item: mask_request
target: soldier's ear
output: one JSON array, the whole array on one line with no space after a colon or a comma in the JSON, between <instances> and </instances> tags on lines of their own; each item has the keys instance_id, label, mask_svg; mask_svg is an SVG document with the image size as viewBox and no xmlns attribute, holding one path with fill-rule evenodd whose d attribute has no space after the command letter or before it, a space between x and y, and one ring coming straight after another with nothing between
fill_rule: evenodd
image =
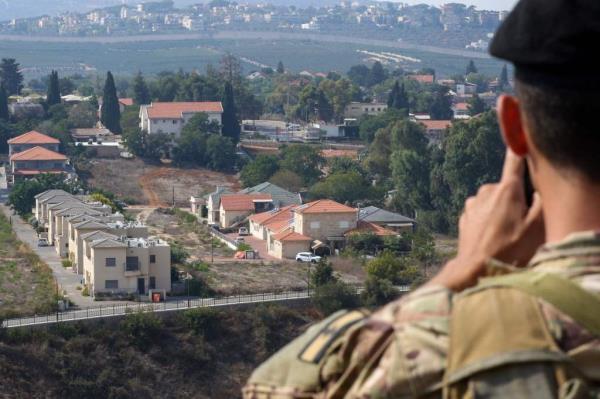
<instances>
[{"instance_id":1,"label":"soldier's ear","mask_svg":"<svg viewBox=\"0 0 600 399\"><path fill-rule=\"evenodd\" d=\"M526 136L524 120L519 101L516 97L508 95L502 95L498 98L497 107L497 113L501 131L505 144L517 155L521 157L527 156L529 152L528 144Z\"/></svg>"}]
</instances>

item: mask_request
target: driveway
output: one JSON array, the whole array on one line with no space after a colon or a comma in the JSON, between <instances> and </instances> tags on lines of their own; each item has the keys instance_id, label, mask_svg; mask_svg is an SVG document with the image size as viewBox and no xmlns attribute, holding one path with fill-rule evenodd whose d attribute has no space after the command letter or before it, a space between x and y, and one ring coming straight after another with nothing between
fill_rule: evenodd
<instances>
[{"instance_id":1,"label":"driveway","mask_svg":"<svg viewBox=\"0 0 600 399\"><path fill-rule=\"evenodd\" d=\"M272 261L281 261L281 260L268 254L267 248L267 244L266 240L261 240L251 235L243 236L244 242L252 247L253 249L259 253L260 259ZM240 235L236 233L231 233L226 235L232 240L235 240Z\"/></svg>"}]
</instances>

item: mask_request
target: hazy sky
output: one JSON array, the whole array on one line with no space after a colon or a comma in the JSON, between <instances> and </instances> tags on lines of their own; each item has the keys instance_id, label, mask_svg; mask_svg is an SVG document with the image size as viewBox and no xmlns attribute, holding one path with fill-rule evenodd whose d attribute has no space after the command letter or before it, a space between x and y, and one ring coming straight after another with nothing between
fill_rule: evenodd
<instances>
[{"instance_id":1,"label":"hazy sky","mask_svg":"<svg viewBox=\"0 0 600 399\"><path fill-rule=\"evenodd\" d=\"M449 0L398 0L404 3L413 4L418 4L423 3L437 5L453 2L462 3L471 5L475 5L478 9L501 10L510 10L516 4L517 0L459 0L455 1Z\"/></svg>"}]
</instances>

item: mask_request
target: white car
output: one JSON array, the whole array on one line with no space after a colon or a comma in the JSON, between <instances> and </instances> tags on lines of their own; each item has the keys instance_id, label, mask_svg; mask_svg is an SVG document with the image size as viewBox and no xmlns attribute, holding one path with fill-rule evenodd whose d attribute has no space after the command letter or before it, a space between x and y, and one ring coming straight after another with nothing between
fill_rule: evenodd
<instances>
[{"instance_id":1,"label":"white car","mask_svg":"<svg viewBox=\"0 0 600 399\"><path fill-rule=\"evenodd\" d=\"M304 262L317 263L321 260L321 257L313 254L309 252L301 252L296 255L296 261L300 262Z\"/></svg>"},{"instance_id":2,"label":"white car","mask_svg":"<svg viewBox=\"0 0 600 399\"><path fill-rule=\"evenodd\" d=\"M245 243L245 239L242 237L237 237L234 241L235 244L239 246L241 244Z\"/></svg>"},{"instance_id":3,"label":"white car","mask_svg":"<svg viewBox=\"0 0 600 399\"><path fill-rule=\"evenodd\" d=\"M38 247L45 247L49 246L49 244L46 238L39 238L37 244Z\"/></svg>"},{"instance_id":4,"label":"white car","mask_svg":"<svg viewBox=\"0 0 600 399\"><path fill-rule=\"evenodd\" d=\"M241 227L240 229L239 227L238 234L240 236L245 236L249 235L248 229L245 227Z\"/></svg>"}]
</instances>

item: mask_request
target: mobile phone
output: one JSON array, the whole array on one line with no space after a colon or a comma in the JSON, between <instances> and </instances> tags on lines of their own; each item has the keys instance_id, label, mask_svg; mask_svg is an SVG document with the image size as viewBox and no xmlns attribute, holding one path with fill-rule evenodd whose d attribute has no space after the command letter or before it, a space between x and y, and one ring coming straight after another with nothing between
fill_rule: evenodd
<instances>
[{"instance_id":1,"label":"mobile phone","mask_svg":"<svg viewBox=\"0 0 600 399\"><path fill-rule=\"evenodd\" d=\"M527 207L531 207L533 203L533 198L535 190L535 189L532 182L530 173L529 168L527 163L525 163L524 178L524 190Z\"/></svg>"}]
</instances>

